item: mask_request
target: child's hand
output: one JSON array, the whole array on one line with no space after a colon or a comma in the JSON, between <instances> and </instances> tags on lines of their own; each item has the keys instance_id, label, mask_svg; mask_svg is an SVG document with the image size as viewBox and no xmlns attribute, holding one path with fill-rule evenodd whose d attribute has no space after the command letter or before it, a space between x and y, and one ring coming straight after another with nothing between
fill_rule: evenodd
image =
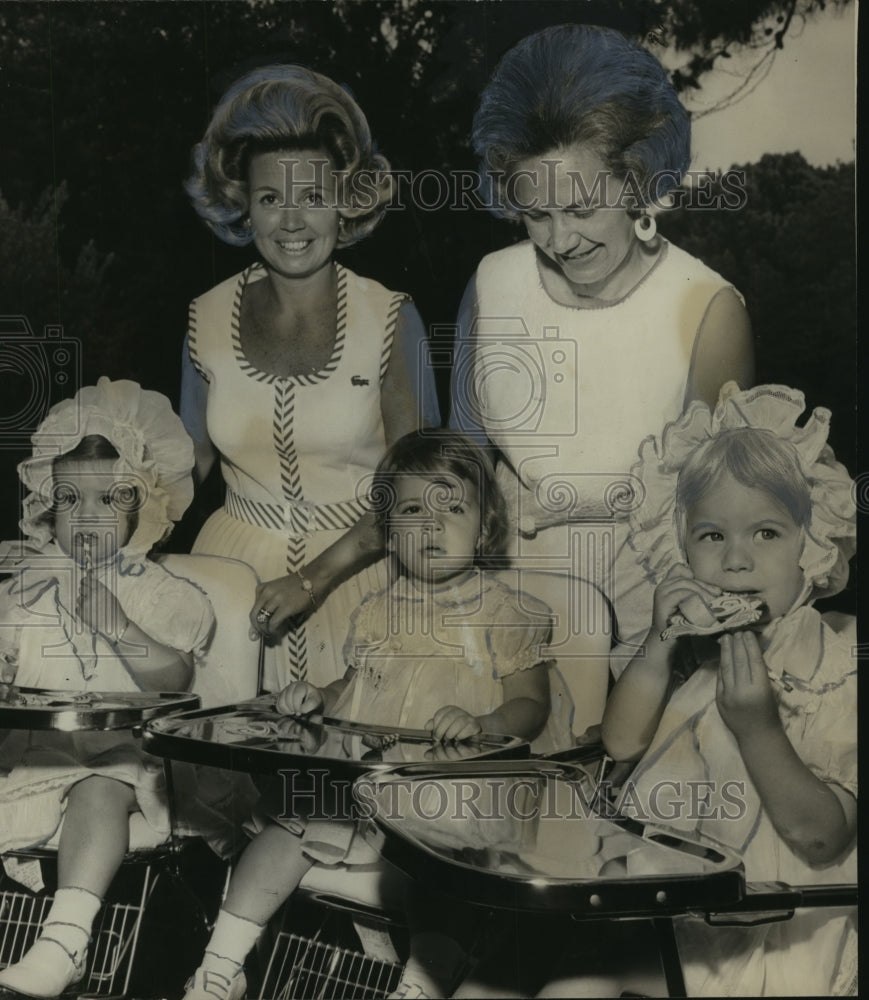
<instances>
[{"instance_id":1,"label":"child's hand","mask_svg":"<svg viewBox=\"0 0 869 1000\"><path fill-rule=\"evenodd\" d=\"M286 715L299 716L306 716L323 711L324 703L323 693L320 689L304 681L294 681L281 691L276 698L275 706L278 712Z\"/></svg>"},{"instance_id":2,"label":"child's hand","mask_svg":"<svg viewBox=\"0 0 869 1000\"><path fill-rule=\"evenodd\" d=\"M737 740L773 726L780 726L780 718L760 646L754 633L748 630L724 634L719 641L721 652L720 666L717 678L716 699L720 715Z\"/></svg>"},{"instance_id":3,"label":"child's hand","mask_svg":"<svg viewBox=\"0 0 869 1000\"><path fill-rule=\"evenodd\" d=\"M76 614L79 619L93 630L113 639L124 631L128 619L114 594L96 578L92 571L88 571L82 575L76 607Z\"/></svg>"},{"instance_id":4,"label":"child's hand","mask_svg":"<svg viewBox=\"0 0 869 1000\"><path fill-rule=\"evenodd\" d=\"M677 564L671 568L664 580L656 588L654 600L653 623L653 633L658 636L665 629L671 616L679 610L690 623L704 628L714 625L716 620L708 605L708 600L722 594L722 588L696 580L687 564Z\"/></svg>"},{"instance_id":5,"label":"child's hand","mask_svg":"<svg viewBox=\"0 0 869 1000\"><path fill-rule=\"evenodd\" d=\"M477 748L461 742L435 743L423 754L426 760L437 762L463 760L477 753Z\"/></svg>"},{"instance_id":6,"label":"child's hand","mask_svg":"<svg viewBox=\"0 0 869 1000\"><path fill-rule=\"evenodd\" d=\"M281 740L297 744L302 753L312 754L317 752L326 740L326 734L323 726L306 721L302 721L297 718L287 718L279 721L276 727Z\"/></svg>"},{"instance_id":7,"label":"child's hand","mask_svg":"<svg viewBox=\"0 0 869 1000\"><path fill-rule=\"evenodd\" d=\"M426 724L426 728L431 730L433 740L437 742L457 741L466 740L481 732L482 728L477 718L457 706L445 706L438 710L433 717Z\"/></svg>"}]
</instances>

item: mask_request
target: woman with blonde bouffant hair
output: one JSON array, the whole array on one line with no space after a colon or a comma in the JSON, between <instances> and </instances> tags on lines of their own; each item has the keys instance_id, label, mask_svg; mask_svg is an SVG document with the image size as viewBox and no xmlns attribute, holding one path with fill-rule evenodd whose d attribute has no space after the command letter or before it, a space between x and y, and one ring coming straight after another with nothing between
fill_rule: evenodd
<instances>
[{"instance_id":1,"label":"woman with blonde bouffant hair","mask_svg":"<svg viewBox=\"0 0 869 1000\"><path fill-rule=\"evenodd\" d=\"M255 245L260 260L193 301L183 364L182 416L196 444L198 481L202 481L218 456L226 489L224 505L204 524L193 550L243 559L254 567L262 580L251 614L251 628L270 643L264 685L275 690L298 678L325 685L343 674L340 641L351 610L381 581L382 540L361 499L360 487L390 443L422 422L438 424L433 386L417 370L425 328L408 296L361 277L334 261L333 254L370 234L383 217L392 189L388 161L376 150L365 115L347 91L323 75L293 64L255 69L231 86L218 104L201 142L193 149L194 170L186 185L195 209L220 240L235 246Z\"/></svg>"}]
</instances>

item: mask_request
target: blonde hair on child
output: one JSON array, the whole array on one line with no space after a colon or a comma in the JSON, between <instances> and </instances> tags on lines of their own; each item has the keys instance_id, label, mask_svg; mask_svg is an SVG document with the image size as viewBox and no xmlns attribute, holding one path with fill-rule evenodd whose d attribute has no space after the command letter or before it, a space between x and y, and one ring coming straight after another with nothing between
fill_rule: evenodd
<instances>
[{"instance_id":1,"label":"blonde hair on child","mask_svg":"<svg viewBox=\"0 0 869 1000\"><path fill-rule=\"evenodd\" d=\"M679 474L676 495L677 510L682 514L701 499L728 473L738 482L747 487L767 492L788 512L798 526L806 527L812 518L811 484L801 470L796 450L770 430L750 427L724 430L700 446L688 457Z\"/></svg>"}]
</instances>

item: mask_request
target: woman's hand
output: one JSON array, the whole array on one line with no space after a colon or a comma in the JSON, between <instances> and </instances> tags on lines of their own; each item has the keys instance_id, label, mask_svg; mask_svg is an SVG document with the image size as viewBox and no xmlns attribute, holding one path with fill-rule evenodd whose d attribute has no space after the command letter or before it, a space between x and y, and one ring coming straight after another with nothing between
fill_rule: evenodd
<instances>
[{"instance_id":1,"label":"woman's hand","mask_svg":"<svg viewBox=\"0 0 869 1000\"><path fill-rule=\"evenodd\" d=\"M426 724L425 728L430 729L435 742L460 741L469 739L481 732L482 728L477 718L457 706L445 706L438 710L433 717Z\"/></svg>"},{"instance_id":2,"label":"woman's hand","mask_svg":"<svg viewBox=\"0 0 869 1000\"><path fill-rule=\"evenodd\" d=\"M277 697L275 703L276 710L284 715L297 716L309 716L313 714L322 712L324 705L324 696L321 689L312 685L305 681L294 681L282 690Z\"/></svg>"},{"instance_id":3,"label":"woman's hand","mask_svg":"<svg viewBox=\"0 0 869 1000\"><path fill-rule=\"evenodd\" d=\"M270 639L278 639L289 629L292 620L306 617L315 609L309 591L303 588L301 579L296 573L260 584L257 588L255 601L249 615L252 632Z\"/></svg>"},{"instance_id":4,"label":"woman's hand","mask_svg":"<svg viewBox=\"0 0 869 1000\"><path fill-rule=\"evenodd\" d=\"M716 699L720 715L737 740L774 728L781 728L780 719L766 665L756 635L748 629L723 635L719 641L721 652L720 666L717 677Z\"/></svg>"},{"instance_id":5,"label":"woman's hand","mask_svg":"<svg viewBox=\"0 0 869 1000\"><path fill-rule=\"evenodd\" d=\"M117 641L117 637L125 632L130 622L114 594L101 582L96 578L93 571L89 570L82 575L75 610L77 617L94 631L103 634L111 641Z\"/></svg>"},{"instance_id":6,"label":"woman's hand","mask_svg":"<svg viewBox=\"0 0 869 1000\"><path fill-rule=\"evenodd\" d=\"M702 628L714 625L716 620L709 607L708 601L720 595L723 591L719 587L704 583L696 579L688 566L684 564L677 564L670 569L665 578L657 587L654 595L652 631L658 636L667 626L669 619L678 611L691 623Z\"/></svg>"}]
</instances>

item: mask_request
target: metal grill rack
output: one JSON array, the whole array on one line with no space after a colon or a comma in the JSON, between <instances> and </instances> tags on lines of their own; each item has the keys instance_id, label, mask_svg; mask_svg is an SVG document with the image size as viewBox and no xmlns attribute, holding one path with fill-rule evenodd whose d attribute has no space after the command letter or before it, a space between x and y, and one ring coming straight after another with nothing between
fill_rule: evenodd
<instances>
[{"instance_id":1,"label":"metal grill rack","mask_svg":"<svg viewBox=\"0 0 869 1000\"><path fill-rule=\"evenodd\" d=\"M131 875L127 885L103 906L94 926L82 990L92 995L105 996L122 994L127 991L145 906L157 880L149 864L130 865ZM0 879L0 969L17 962L35 941L53 900L51 891L35 893L21 887L5 874Z\"/></svg>"},{"instance_id":2,"label":"metal grill rack","mask_svg":"<svg viewBox=\"0 0 869 1000\"><path fill-rule=\"evenodd\" d=\"M313 1000L379 1000L395 988L400 978L402 965L371 958L362 953L313 937L304 937L282 928L277 934L264 973L262 987L256 995L259 1000L288 1000L295 997L304 997Z\"/></svg>"}]
</instances>

